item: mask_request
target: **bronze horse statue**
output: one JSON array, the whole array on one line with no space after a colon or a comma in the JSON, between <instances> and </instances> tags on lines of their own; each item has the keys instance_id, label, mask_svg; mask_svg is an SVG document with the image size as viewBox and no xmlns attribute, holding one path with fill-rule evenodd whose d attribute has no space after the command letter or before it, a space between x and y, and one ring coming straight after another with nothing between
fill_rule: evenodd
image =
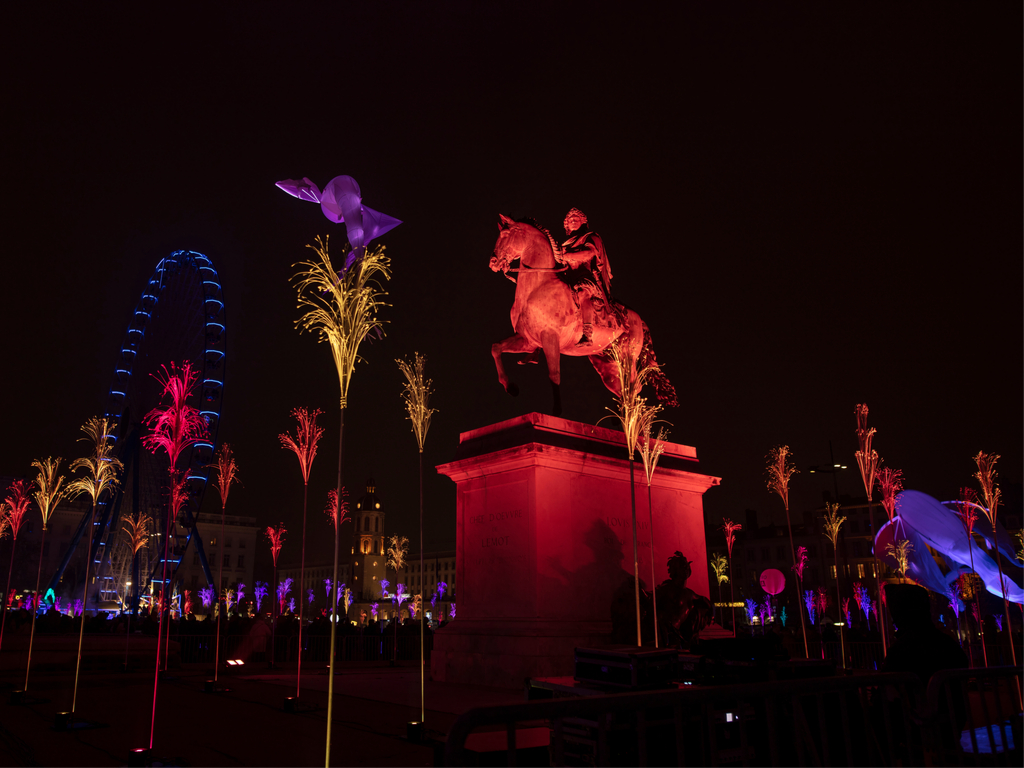
<instances>
[{"instance_id":1,"label":"bronze horse statue","mask_svg":"<svg viewBox=\"0 0 1024 768\"><path fill-rule=\"evenodd\" d=\"M654 366L656 370L650 378L659 400L666 405L677 405L675 391L665 375L658 369L648 328L636 312L620 304L616 312L607 312L605 322L595 323L591 346L578 347L582 326L581 312L573 296L573 290L559 275L566 269L560 262L561 248L547 231L528 221L515 221L500 215L499 234L490 263L490 270L503 273L517 284L515 298L510 314L514 335L493 345L491 350L500 383L510 395L518 395L518 386L509 379L502 362L502 353L518 353L535 356L542 349L546 360L554 398L553 415L560 416L560 355L587 356L606 386L616 396L621 395L617 364L607 349L622 336L628 344L629 359L641 367ZM514 269L512 263L519 259L519 269ZM508 272L518 272L517 278L510 277Z\"/></svg>"}]
</instances>

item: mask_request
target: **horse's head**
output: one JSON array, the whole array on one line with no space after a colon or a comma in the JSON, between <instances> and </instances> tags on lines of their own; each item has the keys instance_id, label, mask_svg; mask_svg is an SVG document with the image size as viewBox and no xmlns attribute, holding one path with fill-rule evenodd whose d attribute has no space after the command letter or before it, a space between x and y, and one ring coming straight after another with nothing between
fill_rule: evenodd
<instances>
[{"instance_id":1,"label":"horse's head","mask_svg":"<svg viewBox=\"0 0 1024 768\"><path fill-rule=\"evenodd\" d=\"M490 269L495 272L508 270L513 260L521 256L522 244L513 220L499 213L499 235L494 247L494 255L490 261Z\"/></svg>"}]
</instances>

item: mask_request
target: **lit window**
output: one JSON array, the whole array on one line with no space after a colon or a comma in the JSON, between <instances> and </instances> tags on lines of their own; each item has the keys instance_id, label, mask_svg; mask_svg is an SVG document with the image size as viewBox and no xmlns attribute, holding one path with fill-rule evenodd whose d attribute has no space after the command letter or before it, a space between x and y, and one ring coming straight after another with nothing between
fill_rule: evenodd
<instances>
[{"instance_id":1,"label":"lit window","mask_svg":"<svg viewBox=\"0 0 1024 768\"><path fill-rule=\"evenodd\" d=\"M835 580L836 578L836 569L835 565L831 565L829 566L828 566L831 580Z\"/></svg>"},{"instance_id":2,"label":"lit window","mask_svg":"<svg viewBox=\"0 0 1024 768\"><path fill-rule=\"evenodd\" d=\"M857 563L857 570L858 578L865 578L865 569L863 563Z\"/></svg>"}]
</instances>

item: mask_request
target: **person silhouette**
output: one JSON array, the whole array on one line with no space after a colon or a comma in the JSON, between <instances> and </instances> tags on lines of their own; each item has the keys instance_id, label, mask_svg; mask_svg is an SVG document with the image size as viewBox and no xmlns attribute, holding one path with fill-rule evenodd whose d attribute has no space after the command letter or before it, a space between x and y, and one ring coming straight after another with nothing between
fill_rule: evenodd
<instances>
[{"instance_id":1,"label":"person silhouette","mask_svg":"<svg viewBox=\"0 0 1024 768\"><path fill-rule=\"evenodd\" d=\"M885 589L886 602L896 633L881 668L882 672L911 672L920 679L923 694L932 676L940 670L965 668L969 666L968 658L957 641L937 628L931 619L931 607L927 589L914 584L886 584ZM945 741L945 749L955 749L967 719L964 697L958 682L952 681L952 710L942 708L939 715L944 724L937 731ZM894 729L894 739L897 751L902 758L906 756L905 746L900 742L906 741L906 734L902 734L903 718L896 713L889 719ZM893 699L894 689L888 689L891 706L897 709L912 704ZM881 716L877 706L874 717Z\"/></svg>"}]
</instances>

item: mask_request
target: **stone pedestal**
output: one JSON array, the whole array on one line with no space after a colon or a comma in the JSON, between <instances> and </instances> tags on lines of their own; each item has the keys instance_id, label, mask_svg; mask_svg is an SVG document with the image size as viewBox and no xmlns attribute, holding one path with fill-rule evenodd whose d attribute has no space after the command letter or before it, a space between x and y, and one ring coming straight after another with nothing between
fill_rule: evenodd
<instances>
[{"instance_id":1,"label":"stone pedestal","mask_svg":"<svg viewBox=\"0 0 1024 768\"><path fill-rule=\"evenodd\" d=\"M435 634L430 670L435 680L519 688L526 678L573 674L573 648L606 645L611 628L611 606L617 591L632 601L633 545L630 493L630 470L623 433L535 413L462 434L455 460L436 468L457 482L456 620ZM700 595L709 595L702 503L702 494L720 479L699 473L695 448L667 442L652 484L655 582L668 579L666 561L677 549L693 562L693 575L687 585ZM634 471L641 584L651 588L651 539L646 478L638 453Z\"/></svg>"}]
</instances>

